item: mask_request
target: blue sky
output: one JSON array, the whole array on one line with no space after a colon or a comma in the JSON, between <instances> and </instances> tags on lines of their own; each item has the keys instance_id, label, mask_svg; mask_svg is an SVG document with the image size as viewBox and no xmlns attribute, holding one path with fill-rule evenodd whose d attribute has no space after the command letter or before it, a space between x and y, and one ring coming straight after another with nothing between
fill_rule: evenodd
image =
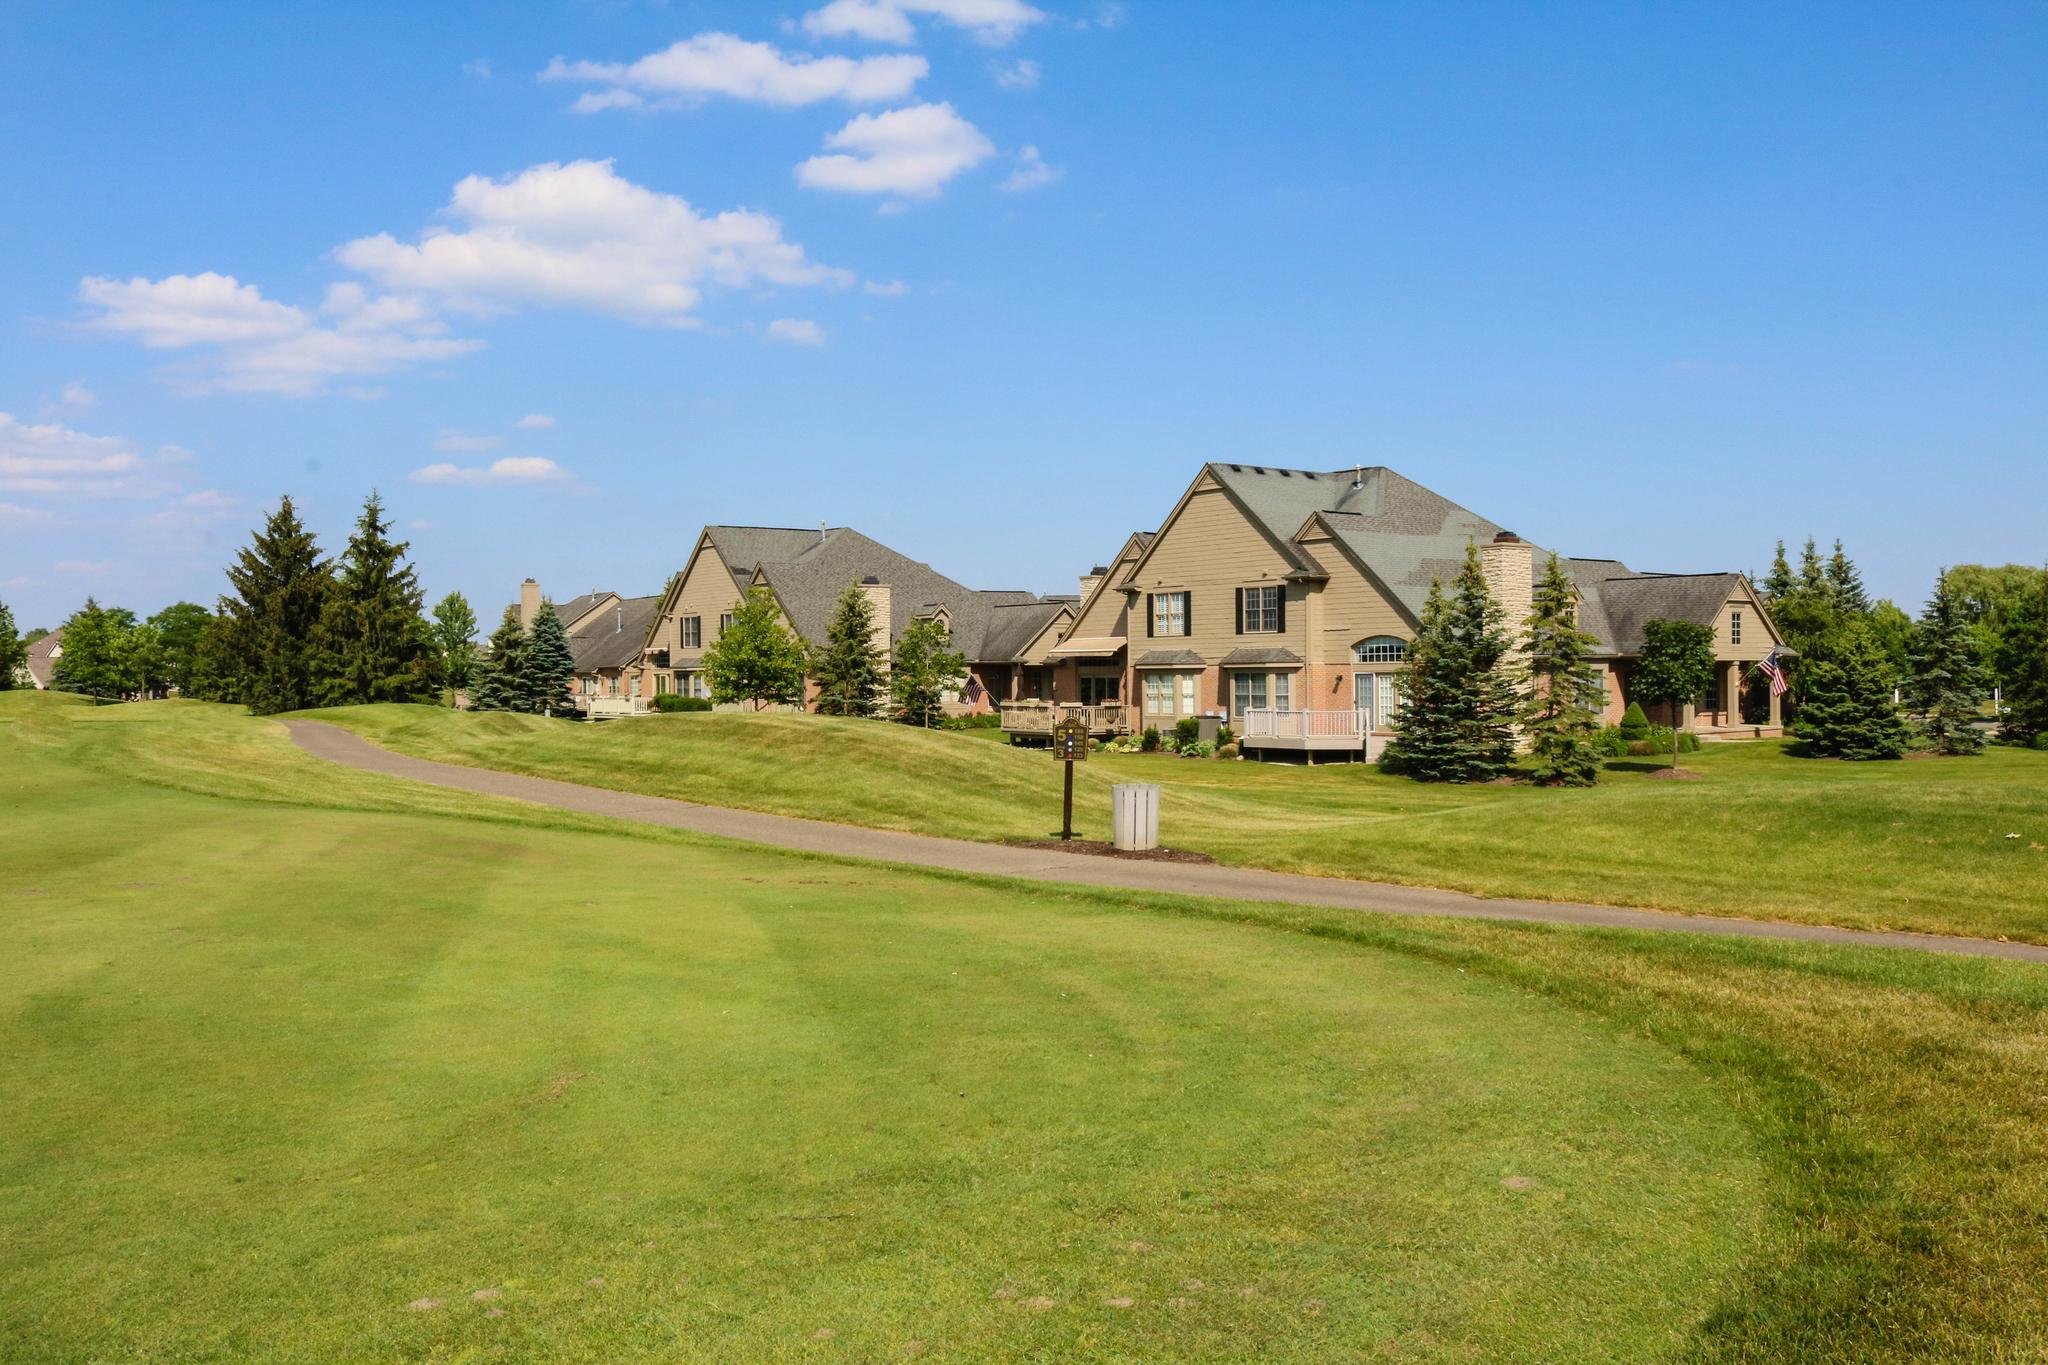
<instances>
[{"instance_id":1,"label":"blue sky","mask_svg":"<svg viewBox=\"0 0 2048 1365\"><path fill-rule=\"evenodd\" d=\"M853 525L973 585L1058 591L1166 511L1203 459L1321 468L1386 463L1544 544L1657 569L1763 568L1774 537L1843 536L1875 590L1916 604L1939 563L2048 559L2048 5L1243 5L1075 0L821 0L807 4L103 5L10 2L0 23L0 594L27 626L55 624L88 593L144 611L221 590L220 567L279 493L292 492L333 548L372 485L405 527L428 592L462 589L488 617L529 573L553 591L655 592L705 522Z\"/></svg>"}]
</instances>

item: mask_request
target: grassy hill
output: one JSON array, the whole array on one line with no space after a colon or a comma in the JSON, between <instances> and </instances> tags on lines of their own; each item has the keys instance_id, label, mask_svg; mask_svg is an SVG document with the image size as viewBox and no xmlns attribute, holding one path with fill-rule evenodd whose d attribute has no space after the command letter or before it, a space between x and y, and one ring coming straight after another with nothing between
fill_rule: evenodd
<instances>
[{"instance_id":1,"label":"grassy hill","mask_svg":"<svg viewBox=\"0 0 2048 1365\"><path fill-rule=\"evenodd\" d=\"M1575 791L1422 785L1364 765L1316 768L1097 754L1077 771L1077 827L1106 839L1110 783L1138 779L1162 784L1162 838L1236 864L1515 896L2048 942L2048 754L1997 747L1976 758L1860 764L1790 758L1778 743L1710 746L1684 763L1701 778L1676 784L1649 777L1641 761L1613 765L1600 788ZM313 713L404 753L682 799L987 841L1044 837L1059 824L1059 770L1047 754L947 733L805 715L690 714L593 725L421 707L382 706Z\"/></svg>"}]
</instances>

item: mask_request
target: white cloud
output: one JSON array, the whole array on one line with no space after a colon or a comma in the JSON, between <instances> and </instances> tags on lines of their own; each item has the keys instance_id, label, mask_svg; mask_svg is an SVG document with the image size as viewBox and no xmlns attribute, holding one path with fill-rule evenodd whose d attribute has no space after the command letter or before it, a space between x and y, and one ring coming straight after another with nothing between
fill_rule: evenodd
<instances>
[{"instance_id":1,"label":"white cloud","mask_svg":"<svg viewBox=\"0 0 2048 1365\"><path fill-rule=\"evenodd\" d=\"M908 293L910 288L909 284L901 279L886 282L870 281L864 282L863 289L866 294L877 297L900 297Z\"/></svg>"},{"instance_id":2,"label":"white cloud","mask_svg":"<svg viewBox=\"0 0 2048 1365\"><path fill-rule=\"evenodd\" d=\"M949 103L916 105L879 114L859 115L827 139L826 145L836 153L812 157L797 167L798 181L807 187L858 193L893 193L915 198L933 198L947 181L993 154L994 146L978 129L958 115Z\"/></svg>"},{"instance_id":3,"label":"white cloud","mask_svg":"<svg viewBox=\"0 0 2048 1365\"><path fill-rule=\"evenodd\" d=\"M769 339L796 345L815 347L823 345L826 340L826 332L818 323L810 320L784 318L772 320L767 326L766 334Z\"/></svg>"},{"instance_id":4,"label":"white cloud","mask_svg":"<svg viewBox=\"0 0 2048 1365\"><path fill-rule=\"evenodd\" d=\"M0 500L0 525L24 525L51 520L52 514L46 509L27 507Z\"/></svg>"},{"instance_id":5,"label":"white cloud","mask_svg":"<svg viewBox=\"0 0 2048 1365\"><path fill-rule=\"evenodd\" d=\"M552 460L536 457L508 457L497 460L485 467L460 467L451 463L432 464L413 471L412 482L426 484L475 486L535 484L565 480L569 474Z\"/></svg>"},{"instance_id":6,"label":"white cloud","mask_svg":"<svg viewBox=\"0 0 2048 1365\"><path fill-rule=\"evenodd\" d=\"M474 453L492 450L502 446L504 437L499 436L470 434L451 430L440 432L431 446L436 451L450 453Z\"/></svg>"},{"instance_id":7,"label":"white cloud","mask_svg":"<svg viewBox=\"0 0 2048 1365\"><path fill-rule=\"evenodd\" d=\"M66 384L61 392L59 400L64 407L77 411L88 411L95 407L98 401L95 393L81 381L73 381Z\"/></svg>"},{"instance_id":8,"label":"white cloud","mask_svg":"<svg viewBox=\"0 0 2048 1365\"><path fill-rule=\"evenodd\" d=\"M1041 68L1035 60L1019 59L996 69L995 78L999 86L1006 89L1020 91L1034 89L1041 81Z\"/></svg>"},{"instance_id":9,"label":"white cloud","mask_svg":"<svg viewBox=\"0 0 2048 1365\"><path fill-rule=\"evenodd\" d=\"M803 16L804 29L816 37L856 37L883 43L907 44L916 40L912 15L935 17L968 30L979 42L1000 46L1047 16L1023 0L831 0L826 5Z\"/></svg>"},{"instance_id":10,"label":"white cloud","mask_svg":"<svg viewBox=\"0 0 2048 1365\"><path fill-rule=\"evenodd\" d=\"M489 58L476 58L463 63L461 69L464 75L475 79L488 81L494 76L493 65Z\"/></svg>"},{"instance_id":11,"label":"white cloud","mask_svg":"<svg viewBox=\"0 0 2048 1365\"><path fill-rule=\"evenodd\" d=\"M556 57L541 74L542 80L578 82L602 87L581 97L572 108L579 114L620 107L637 107L651 100L673 104L719 96L784 107L795 107L833 99L859 104L903 99L929 71L928 62L918 55L893 55L858 58L786 54L770 43L746 41L727 33L707 31L629 63L572 62Z\"/></svg>"},{"instance_id":12,"label":"white cloud","mask_svg":"<svg viewBox=\"0 0 2048 1365\"><path fill-rule=\"evenodd\" d=\"M556 424L556 419L550 415L535 413L521 417L514 425L516 428L525 430L553 428Z\"/></svg>"},{"instance_id":13,"label":"white cloud","mask_svg":"<svg viewBox=\"0 0 2048 1365\"><path fill-rule=\"evenodd\" d=\"M783 239L779 220L746 209L701 216L684 199L648 189L618 176L609 160L543 164L502 180L470 175L456 185L447 214L468 224L465 230L431 228L413 245L384 234L358 239L338 248L337 259L394 290L438 295L457 306L486 311L527 305L576 306L646 324L692 325L705 283L733 287L853 284L851 273L810 261L801 245Z\"/></svg>"},{"instance_id":14,"label":"white cloud","mask_svg":"<svg viewBox=\"0 0 2048 1365\"><path fill-rule=\"evenodd\" d=\"M1035 145L1024 145L1017 154L1017 163L1011 174L1001 182L999 188L1011 192L1019 192L1044 187L1060 178L1062 171L1046 163Z\"/></svg>"},{"instance_id":15,"label":"white cloud","mask_svg":"<svg viewBox=\"0 0 2048 1365\"><path fill-rule=\"evenodd\" d=\"M407 364L455 357L479 348L482 342L445 337L446 327L415 299L370 295L357 283L333 285L319 311L325 322L306 310L265 298L257 287L214 272L155 280L89 277L80 284L80 299L99 312L86 325L132 338L151 350L206 349L207 360L177 377L181 387L192 392L223 390L301 395L319 392L332 377L383 373Z\"/></svg>"},{"instance_id":16,"label":"white cloud","mask_svg":"<svg viewBox=\"0 0 2048 1365\"><path fill-rule=\"evenodd\" d=\"M180 497L153 515L149 520L157 525L178 528L192 528L214 524L236 515L243 506L243 499L216 489L204 489Z\"/></svg>"},{"instance_id":17,"label":"white cloud","mask_svg":"<svg viewBox=\"0 0 2048 1365\"><path fill-rule=\"evenodd\" d=\"M162 476L159 465L177 462L178 448L168 447L154 460L144 458L125 438L93 435L55 423L39 424L22 423L6 412L0 412L0 491L82 497L157 497L176 487Z\"/></svg>"}]
</instances>

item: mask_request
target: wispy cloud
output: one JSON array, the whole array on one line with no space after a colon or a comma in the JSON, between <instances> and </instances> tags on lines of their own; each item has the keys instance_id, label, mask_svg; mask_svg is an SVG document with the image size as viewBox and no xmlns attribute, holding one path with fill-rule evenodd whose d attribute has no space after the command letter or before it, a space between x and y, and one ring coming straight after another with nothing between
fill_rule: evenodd
<instances>
[{"instance_id":1,"label":"wispy cloud","mask_svg":"<svg viewBox=\"0 0 2048 1365\"><path fill-rule=\"evenodd\" d=\"M458 431L448 430L440 433L431 444L434 450L446 453L477 453L496 449L503 445L503 436L470 434Z\"/></svg>"},{"instance_id":2,"label":"wispy cloud","mask_svg":"<svg viewBox=\"0 0 2048 1365\"><path fill-rule=\"evenodd\" d=\"M556 424L556 420L552 415L534 413L523 416L513 425L517 428L523 430L546 429L553 428Z\"/></svg>"},{"instance_id":3,"label":"wispy cloud","mask_svg":"<svg viewBox=\"0 0 2048 1365\"><path fill-rule=\"evenodd\" d=\"M770 340L796 345L813 347L823 345L827 338L824 329L814 320L783 318L771 321L764 331Z\"/></svg>"},{"instance_id":4,"label":"wispy cloud","mask_svg":"<svg viewBox=\"0 0 2048 1365\"><path fill-rule=\"evenodd\" d=\"M803 17L803 27L814 36L836 38L854 37L882 43L909 44L917 39L913 16L933 17L968 31L977 41L990 45L1005 45L1023 30L1045 19L1045 14L1023 0L833 0Z\"/></svg>"},{"instance_id":5,"label":"wispy cloud","mask_svg":"<svg viewBox=\"0 0 2048 1365\"><path fill-rule=\"evenodd\" d=\"M1045 162L1036 145L1025 145L1018 152L1014 169L1000 184L999 189L1010 192L1020 192L1044 187L1057 181L1064 172Z\"/></svg>"},{"instance_id":6,"label":"wispy cloud","mask_svg":"<svg viewBox=\"0 0 2048 1365\"><path fill-rule=\"evenodd\" d=\"M0 490L63 497L110 498L155 498L176 490L176 481L167 476L166 467L180 463L186 453L174 446L164 447L154 459L143 456L126 438L93 435L56 423L23 423L0 411Z\"/></svg>"},{"instance_id":7,"label":"wispy cloud","mask_svg":"<svg viewBox=\"0 0 2048 1365\"><path fill-rule=\"evenodd\" d=\"M575 112L590 113L619 108L672 107L716 97L793 108L828 100L874 104L904 98L929 71L927 60L914 54L861 57L788 55L770 43L747 41L723 32L706 32L629 63L554 60L541 72L541 80L597 85L572 106Z\"/></svg>"},{"instance_id":8,"label":"wispy cloud","mask_svg":"<svg viewBox=\"0 0 2048 1365\"><path fill-rule=\"evenodd\" d=\"M1019 59L997 67L995 73L996 83L1003 88L1015 91L1023 91L1035 88L1040 84L1041 68L1035 60Z\"/></svg>"},{"instance_id":9,"label":"wispy cloud","mask_svg":"<svg viewBox=\"0 0 2048 1365\"><path fill-rule=\"evenodd\" d=\"M505 457L481 467L460 467L452 463L431 464L414 471L410 477L413 482L426 485L503 486L529 485L559 482L569 479L568 473L552 460L538 457Z\"/></svg>"}]
</instances>

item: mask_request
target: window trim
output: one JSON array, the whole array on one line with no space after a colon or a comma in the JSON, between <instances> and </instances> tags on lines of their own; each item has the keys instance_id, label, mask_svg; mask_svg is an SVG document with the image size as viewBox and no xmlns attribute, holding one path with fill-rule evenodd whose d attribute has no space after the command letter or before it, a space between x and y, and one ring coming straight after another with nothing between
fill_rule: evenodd
<instances>
[{"instance_id":1,"label":"window trim","mask_svg":"<svg viewBox=\"0 0 2048 1365\"><path fill-rule=\"evenodd\" d=\"M1411 642L1400 637L1382 634L1362 639L1354 644L1351 651L1351 662L1355 665L1370 664L1405 663ZM1380 650L1378 654L1369 653L1368 650ZM1387 653L1391 649L1398 652Z\"/></svg>"},{"instance_id":2,"label":"window trim","mask_svg":"<svg viewBox=\"0 0 2048 1365\"><path fill-rule=\"evenodd\" d=\"M1147 611L1147 638L1186 638L1192 635L1192 593L1186 589L1153 592L1146 595ZM1172 623L1169 615L1165 614L1165 603L1174 598L1179 599L1180 613L1180 627L1177 631L1161 628Z\"/></svg>"},{"instance_id":3,"label":"window trim","mask_svg":"<svg viewBox=\"0 0 2048 1365\"><path fill-rule=\"evenodd\" d=\"M1742 611L1738 609L1731 609L1729 622L1730 640L1731 645L1738 645L1742 643Z\"/></svg>"},{"instance_id":4,"label":"window trim","mask_svg":"<svg viewBox=\"0 0 2048 1365\"><path fill-rule=\"evenodd\" d=\"M679 617L679 649L702 649L702 614Z\"/></svg>"},{"instance_id":5,"label":"window trim","mask_svg":"<svg viewBox=\"0 0 2048 1365\"><path fill-rule=\"evenodd\" d=\"M1285 585L1277 583L1260 583L1238 587L1235 591L1236 617L1236 635L1256 634L1265 635L1284 634L1287 628L1286 615L1287 600ZM1270 614L1264 606L1254 608L1249 605L1255 592L1262 601L1267 593L1272 594ZM1255 614L1258 619L1270 618L1273 625L1254 624Z\"/></svg>"}]
</instances>

